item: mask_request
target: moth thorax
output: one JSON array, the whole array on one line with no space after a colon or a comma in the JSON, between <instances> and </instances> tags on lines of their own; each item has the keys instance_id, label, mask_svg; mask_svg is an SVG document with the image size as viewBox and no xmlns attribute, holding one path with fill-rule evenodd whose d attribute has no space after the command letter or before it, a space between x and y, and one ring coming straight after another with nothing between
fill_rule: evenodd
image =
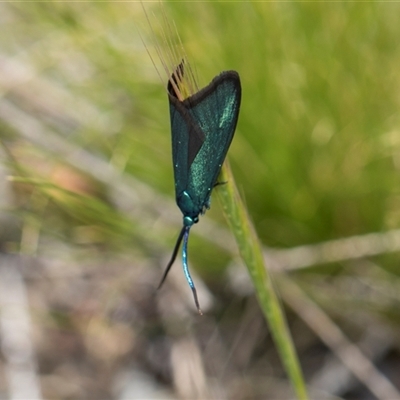
<instances>
[{"instance_id":1,"label":"moth thorax","mask_svg":"<svg viewBox=\"0 0 400 400\"><path fill-rule=\"evenodd\" d=\"M183 220L183 224L185 227L189 227L198 222L199 220L199 218L197 217L193 217L193 218L188 216L184 216Z\"/></svg>"}]
</instances>

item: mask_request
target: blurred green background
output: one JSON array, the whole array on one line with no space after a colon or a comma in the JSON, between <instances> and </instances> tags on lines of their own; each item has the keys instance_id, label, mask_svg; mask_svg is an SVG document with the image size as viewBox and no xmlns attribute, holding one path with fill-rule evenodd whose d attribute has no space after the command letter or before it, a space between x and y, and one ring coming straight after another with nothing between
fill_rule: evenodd
<instances>
[{"instance_id":1,"label":"blurred green background","mask_svg":"<svg viewBox=\"0 0 400 400\"><path fill-rule=\"evenodd\" d=\"M160 30L157 22L152 33L140 2L11 2L0 4L0 155L2 182L0 245L3 256L10 255L24 259L19 269L28 295L38 376L43 396L58 398L224 398L289 398L293 395L283 373L266 326L248 285L234 246L215 195L210 210L192 230L189 259L206 313L204 319L196 317L177 261L170 282L155 296L154 291L172 249L182 220L174 199L168 103L165 88L145 48L154 54L154 41ZM283 278L297 284L337 325L343 334L367 353L375 367L400 387L396 370L399 366L399 254L391 251L399 248L400 184L400 5L374 2L187 2L144 3L149 19L162 22L164 13L176 26L201 87L223 70L234 69L241 75L243 94L238 128L228 155L232 169L261 241L281 269L291 268L285 257L295 253L294 265L306 266ZM333 357L315 328L308 328L298 311L288 311L288 318L309 387L315 398L379 398L374 389L359 381ZM325 257L319 243L346 238L347 242L335 242L334 257ZM307 254L284 252L307 244ZM193 371L192 380L179 373L181 369ZM8 382L3 376L0 390L7 392ZM346 379L339 380L334 368L340 368ZM70 381L70 385L57 385L57 379ZM144 392L138 382L149 382ZM4 372L7 367L7 356L2 361ZM200 370L181 366L194 364Z\"/></svg>"}]
</instances>

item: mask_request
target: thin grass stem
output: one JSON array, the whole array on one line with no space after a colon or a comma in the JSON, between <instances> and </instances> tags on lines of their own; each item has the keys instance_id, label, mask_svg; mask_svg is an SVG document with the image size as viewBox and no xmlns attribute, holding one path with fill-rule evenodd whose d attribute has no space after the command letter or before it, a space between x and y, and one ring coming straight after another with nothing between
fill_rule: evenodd
<instances>
[{"instance_id":1,"label":"thin grass stem","mask_svg":"<svg viewBox=\"0 0 400 400\"><path fill-rule=\"evenodd\" d=\"M220 198L223 209L231 229L235 237L241 257L247 268L255 289L260 306L268 323L285 369L293 386L295 392L298 399L309 399L300 365L286 321L282 307L274 288L273 283L267 269L264 264L263 253L256 233L243 202L236 187L228 162L225 162L220 175L219 180L227 183L219 186L215 189Z\"/></svg>"}]
</instances>

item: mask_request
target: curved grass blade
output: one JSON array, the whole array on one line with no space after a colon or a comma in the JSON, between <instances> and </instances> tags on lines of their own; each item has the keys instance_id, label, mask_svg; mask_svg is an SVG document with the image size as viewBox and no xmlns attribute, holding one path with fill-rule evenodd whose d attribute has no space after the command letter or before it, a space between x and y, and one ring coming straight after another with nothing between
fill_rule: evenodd
<instances>
[{"instance_id":1,"label":"curved grass blade","mask_svg":"<svg viewBox=\"0 0 400 400\"><path fill-rule=\"evenodd\" d=\"M260 306L268 323L282 361L298 398L303 400L308 399L307 391L298 359L282 308L273 286L272 281L265 266L261 247L256 233L245 208L234 182L233 176L230 169L229 165L226 161L221 171L220 180L226 182L226 184L218 186L218 192L224 212L237 243L241 257L246 265L253 283Z\"/></svg>"}]
</instances>

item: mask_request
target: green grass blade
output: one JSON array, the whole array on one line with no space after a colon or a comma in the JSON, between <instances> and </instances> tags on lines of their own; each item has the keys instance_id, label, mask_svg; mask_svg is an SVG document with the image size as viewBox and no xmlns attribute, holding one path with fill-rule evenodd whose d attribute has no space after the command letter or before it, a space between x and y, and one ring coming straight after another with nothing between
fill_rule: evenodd
<instances>
[{"instance_id":1,"label":"green grass blade","mask_svg":"<svg viewBox=\"0 0 400 400\"><path fill-rule=\"evenodd\" d=\"M220 197L223 209L236 240L242 259L247 267L255 289L260 306L267 320L283 364L292 383L293 387L298 399L307 399L308 397L306 388L299 362L281 305L275 292L271 279L265 266L261 247L257 235L249 217L243 202L236 187L229 164L226 161L220 173L220 181L227 183L223 185L219 185L216 191Z\"/></svg>"}]
</instances>

